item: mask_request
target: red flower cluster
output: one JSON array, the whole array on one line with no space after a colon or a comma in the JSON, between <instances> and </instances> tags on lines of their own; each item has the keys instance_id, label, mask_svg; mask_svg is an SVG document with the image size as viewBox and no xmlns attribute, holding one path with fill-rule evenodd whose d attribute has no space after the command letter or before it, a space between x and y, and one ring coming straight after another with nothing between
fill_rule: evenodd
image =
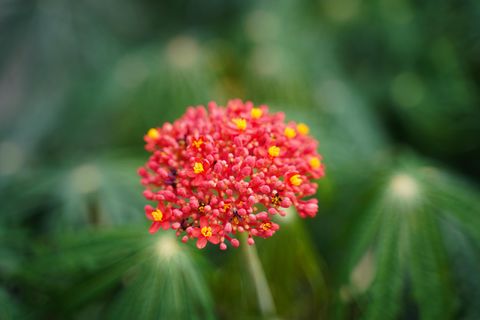
<instances>
[{"instance_id":1,"label":"red flower cluster","mask_svg":"<svg viewBox=\"0 0 480 320\"><path fill-rule=\"evenodd\" d=\"M161 128L151 128L145 136L146 150L152 153L146 165L138 170L142 184L146 186L144 197L158 204L154 207L147 205L145 209L147 217L153 221L149 231L154 234L159 228L174 229L184 242L191 238L197 238L197 248L204 248L208 242L219 245L223 251L227 248L227 240L234 247L239 247L239 241L234 237L241 232L248 232L248 244L254 244L253 236L266 238L272 236L280 227L270 219L275 214L285 215L283 208L294 206L301 217L315 216L318 209L317 199L301 200L305 197L314 195L318 186L309 179L323 177L324 169L320 156L316 151L317 141L308 135L309 129L307 125L292 122L284 123L284 113L269 113L267 106L254 107L251 102L244 103L240 100L230 100L226 108L218 106L212 101L208 106L208 111L202 106L189 108L184 116L173 123L165 123Z\"/></svg>"}]
</instances>

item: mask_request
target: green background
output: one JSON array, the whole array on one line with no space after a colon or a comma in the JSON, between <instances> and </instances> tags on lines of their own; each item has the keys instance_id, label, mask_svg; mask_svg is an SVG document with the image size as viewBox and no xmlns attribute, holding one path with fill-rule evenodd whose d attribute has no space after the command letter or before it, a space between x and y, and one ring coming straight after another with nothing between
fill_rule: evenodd
<instances>
[{"instance_id":1,"label":"green background","mask_svg":"<svg viewBox=\"0 0 480 320\"><path fill-rule=\"evenodd\" d=\"M480 319L480 309L480 79L480 1L413 0L225 1L163 1L105 0L60 1L0 0L0 319L262 319L242 249L223 252L213 245L199 252L192 244L184 245L168 231L150 235L142 207L146 204L136 171L149 157L143 149L143 134L150 128L181 117L187 106L205 104L213 100L223 105L231 98L249 100L286 113L288 119L307 123L319 143L328 175L319 181L319 213L315 219L287 219L273 238L257 241L256 245L276 306L277 319Z\"/></svg>"}]
</instances>

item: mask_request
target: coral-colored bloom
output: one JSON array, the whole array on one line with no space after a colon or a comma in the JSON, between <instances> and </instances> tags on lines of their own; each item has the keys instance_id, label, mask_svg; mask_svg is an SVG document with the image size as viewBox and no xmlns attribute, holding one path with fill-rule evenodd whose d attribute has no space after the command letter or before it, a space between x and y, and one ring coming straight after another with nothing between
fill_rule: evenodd
<instances>
[{"instance_id":1,"label":"coral-colored bloom","mask_svg":"<svg viewBox=\"0 0 480 320\"><path fill-rule=\"evenodd\" d=\"M211 226L208 221L208 219L204 216L199 220L200 227L192 229L191 234L194 237L198 239L196 244L199 249L205 248L207 241L217 245L220 241L220 235L223 230L222 226L216 225Z\"/></svg>"},{"instance_id":2,"label":"coral-colored bloom","mask_svg":"<svg viewBox=\"0 0 480 320\"><path fill-rule=\"evenodd\" d=\"M148 204L145 208L145 212L148 219L152 220L152 224L149 230L150 233L155 233L161 227L166 230L170 228L170 216L169 212L162 208L156 208L156 209L149 205Z\"/></svg>"},{"instance_id":3,"label":"coral-colored bloom","mask_svg":"<svg viewBox=\"0 0 480 320\"><path fill-rule=\"evenodd\" d=\"M288 183L294 186L298 186L302 184L303 181L301 177L298 173L292 173L294 174L287 175L288 179Z\"/></svg>"},{"instance_id":4,"label":"coral-colored bloom","mask_svg":"<svg viewBox=\"0 0 480 320\"><path fill-rule=\"evenodd\" d=\"M237 235L242 232L248 233L249 245L254 243L253 237L271 237L280 227L270 219L276 214L285 215L284 209L294 205L301 217L315 216L318 206L316 199L302 200L315 194L317 186L312 180L324 176L324 166L321 161L322 157L316 152L317 141L308 135L309 129L306 124L284 123L284 113L269 113L267 106L254 107L252 103L239 100L230 100L225 108L210 102L207 111L203 106L189 108L184 116L173 123L165 123L162 127L150 129L145 136L145 149L151 153L150 159L138 172L145 187L144 195L148 200L156 202L156 207L146 206L145 211L147 218L153 221L149 231L155 233L159 228L175 230L182 240L196 239L197 248L204 248L208 242L219 244L221 249L226 249L229 242L234 248L239 246Z\"/></svg>"}]
</instances>

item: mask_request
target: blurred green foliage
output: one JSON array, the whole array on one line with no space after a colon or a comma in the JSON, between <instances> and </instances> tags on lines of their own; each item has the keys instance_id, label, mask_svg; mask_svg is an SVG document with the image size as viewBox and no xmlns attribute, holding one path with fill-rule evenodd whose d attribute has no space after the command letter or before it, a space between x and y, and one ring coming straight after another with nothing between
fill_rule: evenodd
<instances>
[{"instance_id":1,"label":"blurred green foliage","mask_svg":"<svg viewBox=\"0 0 480 320\"><path fill-rule=\"evenodd\" d=\"M274 238L256 243L280 319L480 319L480 189L480 2L474 0L452 1L373 0L263 1L132 1L57 1L0 0L0 319L261 319L255 292L241 250L220 252L214 247L200 252L163 231L151 237L142 209L144 202L135 169L146 161L142 137L148 128L179 117L189 105L206 104L212 99L221 104L236 97L270 105L275 111L285 111L289 119L306 122L317 139L327 167L327 177L319 182L320 213L314 220L285 219Z\"/></svg>"}]
</instances>

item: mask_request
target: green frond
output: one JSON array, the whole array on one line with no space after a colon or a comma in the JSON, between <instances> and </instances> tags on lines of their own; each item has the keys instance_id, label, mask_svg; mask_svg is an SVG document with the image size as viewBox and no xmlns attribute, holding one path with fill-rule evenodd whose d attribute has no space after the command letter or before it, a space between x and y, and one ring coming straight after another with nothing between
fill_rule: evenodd
<instances>
[{"instance_id":1,"label":"green frond","mask_svg":"<svg viewBox=\"0 0 480 320\"><path fill-rule=\"evenodd\" d=\"M399 242L402 230L400 223L401 223L397 213L386 213L382 218L381 227L378 237L374 243L375 247L374 259L377 261L373 267L374 279L370 289L367 284L361 289L365 290L368 289L370 294L369 298L366 302L365 319L395 319L400 309L400 303L404 279L403 278L404 266L401 261L400 257Z\"/></svg>"},{"instance_id":2,"label":"green frond","mask_svg":"<svg viewBox=\"0 0 480 320\"><path fill-rule=\"evenodd\" d=\"M480 279L478 276L478 267L480 264L480 249L477 242L472 240L462 229L458 221L451 219L446 219L441 223L442 230L445 235L445 245L447 249L448 255L452 265L453 273L453 278L458 295L457 300L462 303L459 307L458 317L467 320L472 320L480 318L480 306L477 301L480 301Z\"/></svg>"},{"instance_id":3,"label":"green frond","mask_svg":"<svg viewBox=\"0 0 480 320\"><path fill-rule=\"evenodd\" d=\"M4 217L15 224L23 223L31 223L32 213L37 212L36 221L36 227L49 231L58 232L75 229L107 227L129 223L138 223L144 219L143 209L144 203L141 189L136 171L141 163L131 158L123 158L123 153L118 153L119 160L112 155L105 155L94 160L72 161L68 164L57 168L47 166L37 172L31 180L20 180L12 182L7 191L12 199L5 199L6 210L11 207L15 207L15 213ZM17 206L19 196L15 192L29 197L29 201ZM49 202L49 207L42 207L46 198ZM39 181L32 185L32 180Z\"/></svg>"},{"instance_id":4,"label":"green frond","mask_svg":"<svg viewBox=\"0 0 480 320\"><path fill-rule=\"evenodd\" d=\"M116 319L123 317L128 318L151 319L214 319L213 305L209 287L204 278L201 265L196 261L194 256L185 251L184 245L178 243L178 239L172 236L164 236L149 250L153 257L136 266L135 274L129 275L131 278L112 306L108 308L107 318Z\"/></svg>"},{"instance_id":5,"label":"green frond","mask_svg":"<svg viewBox=\"0 0 480 320\"><path fill-rule=\"evenodd\" d=\"M48 298L42 318L51 312L65 316L74 313L88 312L88 306L99 305L98 318L107 318L118 319L118 317L149 319L212 319L214 315L210 289L205 279L206 264L201 261L199 256L191 252L188 246L182 244L171 234L151 236L145 230L139 231L122 229L106 232L80 234L70 239L65 239L53 253L45 252L28 268L19 277L34 286L36 292ZM46 274L47 265L55 266Z\"/></svg>"},{"instance_id":6,"label":"green frond","mask_svg":"<svg viewBox=\"0 0 480 320\"><path fill-rule=\"evenodd\" d=\"M453 282L453 267L449 261L447 255L444 241L439 226L441 222L435 216L435 212L426 210L413 213L409 218L409 232L411 236L408 258L410 264L409 275L410 275L415 299L419 305L420 315L422 319L452 319L457 306L456 295L456 289Z\"/></svg>"},{"instance_id":7,"label":"green frond","mask_svg":"<svg viewBox=\"0 0 480 320\"><path fill-rule=\"evenodd\" d=\"M450 319L458 315L460 302L457 297L458 291L466 285L454 281L459 279L457 272L458 264L463 265L463 261L452 262L451 256L450 231L444 227L453 222L458 226L457 233L472 239L478 237L478 200L474 197L475 191L446 174L440 174L438 169L424 166L423 161L407 155L389 174L385 175L374 204L364 215L359 226L352 236L344 283L340 290L340 298L347 307L353 300L359 303L357 307L366 319L395 319L407 312L405 307L410 299L415 304L421 319ZM364 259L367 254L371 255L369 266L371 270L366 272ZM368 286L368 279L374 274L372 284ZM465 263L470 264L471 257ZM361 290L357 289L360 282ZM467 218L470 225L466 225Z\"/></svg>"}]
</instances>

